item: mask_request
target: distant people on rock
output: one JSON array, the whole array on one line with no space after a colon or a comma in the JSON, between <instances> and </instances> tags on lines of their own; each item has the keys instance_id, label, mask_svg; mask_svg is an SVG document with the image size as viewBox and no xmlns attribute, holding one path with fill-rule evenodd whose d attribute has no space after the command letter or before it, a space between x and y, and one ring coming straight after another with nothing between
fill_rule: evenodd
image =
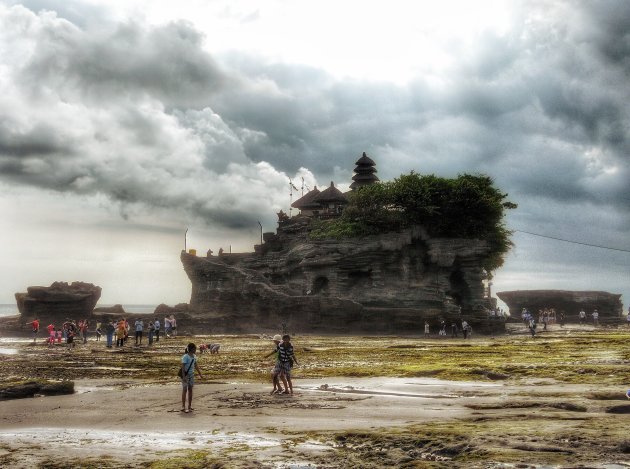
<instances>
[{"instance_id":1,"label":"distant people on rock","mask_svg":"<svg viewBox=\"0 0 630 469\"><path fill-rule=\"evenodd\" d=\"M594 326L598 326L599 324L599 314L597 309L595 309L592 314L593 324Z\"/></svg>"},{"instance_id":2,"label":"distant people on rock","mask_svg":"<svg viewBox=\"0 0 630 469\"><path fill-rule=\"evenodd\" d=\"M425 320L424 325L424 337L427 338L430 336L430 327L429 322Z\"/></svg>"},{"instance_id":3,"label":"distant people on rock","mask_svg":"<svg viewBox=\"0 0 630 469\"><path fill-rule=\"evenodd\" d=\"M443 320L440 321L440 326L439 335L442 336L446 336L446 322Z\"/></svg>"},{"instance_id":4,"label":"distant people on rock","mask_svg":"<svg viewBox=\"0 0 630 469\"><path fill-rule=\"evenodd\" d=\"M560 311L559 316L559 322L561 327L564 327L565 323L565 313L564 311Z\"/></svg>"}]
</instances>

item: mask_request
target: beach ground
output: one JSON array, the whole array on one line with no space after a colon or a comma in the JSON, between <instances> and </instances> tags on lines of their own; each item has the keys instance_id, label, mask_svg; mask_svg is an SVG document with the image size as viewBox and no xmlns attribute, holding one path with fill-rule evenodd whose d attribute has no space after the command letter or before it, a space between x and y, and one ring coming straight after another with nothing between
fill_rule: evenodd
<instances>
[{"instance_id":1,"label":"beach ground","mask_svg":"<svg viewBox=\"0 0 630 469\"><path fill-rule=\"evenodd\" d=\"M533 340L517 327L512 334L499 337L476 337L472 340L435 338L296 336L294 342L300 365L294 369L294 396L270 395L271 384L266 381L271 362L262 358L269 350L269 339L256 336L180 337L149 346L108 349L93 340L69 353L64 346L29 345L28 340L5 338L0 341L0 367L5 385L28 379L74 379L75 394L0 401L0 466L16 468L109 467L214 468L471 467L487 468L530 467L590 467L612 469L630 467L630 437L627 430L630 405L624 394L629 387L630 332L624 329L556 328ZM221 343L221 354L198 357L206 378L196 382L192 413L180 413L181 388L175 375L183 347L188 341Z\"/></svg>"}]
</instances>

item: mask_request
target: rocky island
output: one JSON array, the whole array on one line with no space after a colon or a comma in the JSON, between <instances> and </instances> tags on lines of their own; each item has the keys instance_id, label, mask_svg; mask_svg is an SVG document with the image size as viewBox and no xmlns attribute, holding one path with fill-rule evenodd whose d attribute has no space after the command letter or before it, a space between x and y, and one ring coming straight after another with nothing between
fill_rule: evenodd
<instances>
[{"instance_id":1,"label":"rocky island","mask_svg":"<svg viewBox=\"0 0 630 469\"><path fill-rule=\"evenodd\" d=\"M464 318L481 330L496 326L489 323L487 311L492 306L484 281L489 277L484 265L492 251L491 242L476 237L436 236L420 224L390 223L386 230L354 236L313 236L323 223L339 219L352 210L353 192L367 193L365 186L377 185L374 163L365 153L357 162L351 191L344 194L333 185L322 191L315 188L292 205L302 213L291 218L280 211L276 232L265 233L261 244L251 253L222 253L199 258L194 250L181 252L181 261L192 285L189 313L208 323L212 332L247 332L284 329L299 332L417 334L423 332L425 319L436 326L440 320L461 322Z\"/></svg>"}]
</instances>

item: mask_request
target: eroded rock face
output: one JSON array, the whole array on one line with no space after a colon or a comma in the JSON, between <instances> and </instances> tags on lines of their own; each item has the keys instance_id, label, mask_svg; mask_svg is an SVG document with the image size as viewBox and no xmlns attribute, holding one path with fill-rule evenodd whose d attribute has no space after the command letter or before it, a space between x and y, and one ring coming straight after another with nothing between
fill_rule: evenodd
<instances>
[{"instance_id":1,"label":"eroded rock face","mask_svg":"<svg viewBox=\"0 0 630 469\"><path fill-rule=\"evenodd\" d=\"M539 310L546 308L554 308L557 313L564 310L566 322L579 322L579 311L583 308L590 320L593 311L597 309L599 313L599 322L618 322L622 314L621 294L616 294L600 291L574 291L552 290L519 290L498 292L497 296L508 305L511 315L520 319L522 309L525 308L536 315Z\"/></svg>"},{"instance_id":2,"label":"eroded rock face","mask_svg":"<svg viewBox=\"0 0 630 469\"><path fill-rule=\"evenodd\" d=\"M89 316L92 312L101 295L101 288L90 283L76 282L69 284L65 282L55 282L48 287L40 286L29 286L26 293L15 293L18 308L22 318L29 319L37 317L42 318L80 318Z\"/></svg>"},{"instance_id":3,"label":"eroded rock face","mask_svg":"<svg viewBox=\"0 0 630 469\"><path fill-rule=\"evenodd\" d=\"M182 252L181 259L192 286L190 313L208 320L213 332L258 332L262 330L278 330L284 324L290 331L311 332L330 332L421 333L425 319L431 320L434 328L440 317L450 320L485 318L488 299L484 297L482 259L488 251L487 243L478 240L430 238L422 227L417 227L397 233L336 241L311 241L299 226L300 220L292 219L253 253L198 257Z\"/></svg>"}]
</instances>

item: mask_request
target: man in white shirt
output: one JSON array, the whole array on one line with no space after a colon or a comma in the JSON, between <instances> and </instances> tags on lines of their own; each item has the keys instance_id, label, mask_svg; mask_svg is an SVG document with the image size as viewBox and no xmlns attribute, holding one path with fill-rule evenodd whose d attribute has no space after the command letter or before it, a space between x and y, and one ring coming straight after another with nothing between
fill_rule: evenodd
<instances>
[{"instance_id":1,"label":"man in white shirt","mask_svg":"<svg viewBox=\"0 0 630 469\"><path fill-rule=\"evenodd\" d=\"M582 309L579 313L579 321L580 325L584 324L585 323L586 315L585 311Z\"/></svg>"}]
</instances>

